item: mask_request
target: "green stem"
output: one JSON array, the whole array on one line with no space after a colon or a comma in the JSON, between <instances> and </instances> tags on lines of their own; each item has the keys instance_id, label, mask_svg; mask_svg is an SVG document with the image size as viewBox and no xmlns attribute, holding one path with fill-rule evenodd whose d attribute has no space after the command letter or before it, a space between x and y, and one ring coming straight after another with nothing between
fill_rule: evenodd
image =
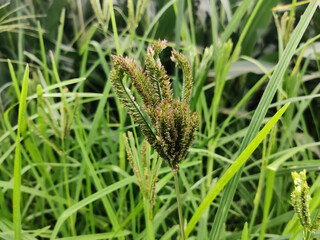
<instances>
[{"instance_id":1,"label":"green stem","mask_svg":"<svg viewBox=\"0 0 320 240\"><path fill-rule=\"evenodd\" d=\"M179 216L180 228L182 239L183 240L185 240L184 226L183 221L182 210L180 196L179 184L177 175L177 171L173 171L174 178L175 184L176 195L177 199L178 209Z\"/></svg>"},{"instance_id":2,"label":"green stem","mask_svg":"<svg viewBox=\"0 0 320 240\"><path fill-rule=\"evenodd\" d=\"M304 240L310 240L311 234L306 228L305 226L303 230Z\"/></svg>"},{"instance_id":3,"label":"green stem","mask_svg":"<svg viewBox=\"0 0 320 240\"><path fill-rule=\"evenodd\" d=\"M151 204L150 200L144 197L144 199L143 197L145 219L146 227L147 232L148 240L154 240L154 233L152 220L149 214L150 212Z\"/></svg>"},{"instance_id":4,"label":"green stem","mask_svg":"<svg viewBox=\"0 0 320 240\"><path fill-rule=\"evenodd\" d=\"M65 185L65 192L68 204L68 207L70 207L72 206L70 194L69 183L68 172L66 158L65 152L66 154L65 143L65 139L61 139L61 144L63 153L62 160L63 166L64 164L63 170ZM76 236L76 232L74 222L74 217L72 214L69 219L69 222L72 236Z\"/></svg>"}]
</instances>

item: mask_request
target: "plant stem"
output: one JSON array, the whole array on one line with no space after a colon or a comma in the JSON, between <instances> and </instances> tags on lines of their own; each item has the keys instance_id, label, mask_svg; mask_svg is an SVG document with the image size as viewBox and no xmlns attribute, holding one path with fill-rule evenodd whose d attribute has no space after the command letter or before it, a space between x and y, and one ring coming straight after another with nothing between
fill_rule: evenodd
<instances>
[{"instance_id":1,"label":"plant stem","mask_svg":"<svg viewBox=\"0 0 320 240\"><path fill-rule=\"evenodd\" d=\"M180 228L182 240L185 240L184 226L183 221L182 210L180 196L179 184L177 175L177 171L173 171L174 178L175 184L176 195L177 199L178 209L179 216Z\"/></svg>"},{"instance_id":2,"label":"plant stem","mask_svg":"<svg viewBox=\"0 0 320 240\"><path fill-rule=\"evenodd\" d=\"M305 226L303 230L304 240L309 240L311 236L311 234L306 228Z\"/></svg>"},{"instance_id":3,"label":"plant stem","mask_svg":"<svg viewBox=\"0 0 320 240\"><path fill-rule=\"evenodd\" d=\"M153 224L149 214L150 212L151 205L150 200L144 197L143 199L144 207L144 211L146 227L147 232L148 240L153 240L155 239L154 236Z\"/></svg>"}]
</instances>

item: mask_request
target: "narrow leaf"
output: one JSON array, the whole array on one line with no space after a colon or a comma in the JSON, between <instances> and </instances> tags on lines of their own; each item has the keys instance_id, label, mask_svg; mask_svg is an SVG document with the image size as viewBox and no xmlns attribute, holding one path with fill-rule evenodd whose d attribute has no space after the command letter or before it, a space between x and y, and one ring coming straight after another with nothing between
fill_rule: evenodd
<instances>
[{"instance_id":1,"label":"narrow leaf","mask_svg":"<svg viewBox=\"0 0 320 240\"><path fill-rule=\"evenodd\" d=\"M14 175L13 198L13 218L14 232L15 240L21 240L21 214L20 210L21 188L21 159L20 140L20 136L24 129L26 125L26 121L25 117L26 111L26 101L28 88L29 72L29 68L27 64L24 76L23 81L19 104L18 125L16 140L16 146L14 164Z\"/></svg>"},{"instance_id":2,"label":"narrow leaf","mask_svg":"<svg viewBox=\"0 0 320 240\"><path fill-rule=\"evenodd\" d=\"M289 106L289 102L281 108L270 120L263 128L258 134L244 150L240 155L228 169L219 180L212 190L208 194L202 202L187 225L186 236L190 234L195 225L199 220L204 212L210 205L223 188L240 168L246 161L270 131L280 118Z\"/></svg>"}]
</instances>

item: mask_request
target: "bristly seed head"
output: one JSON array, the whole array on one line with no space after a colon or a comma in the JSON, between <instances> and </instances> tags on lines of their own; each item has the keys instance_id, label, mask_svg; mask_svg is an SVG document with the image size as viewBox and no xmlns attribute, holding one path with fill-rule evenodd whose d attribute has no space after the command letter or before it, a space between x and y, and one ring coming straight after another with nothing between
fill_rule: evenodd
<instances>
[{"instance_id":1,"label":"bristly seed head","mask_svg":"<svg viewBox=\"0 0 320 240\"><path fill-rule=\"evenodd\" d=\"M179 164L185 157L190 146L194 139L199 123L197 113L192 113L189 106L192 90L193 81L192 76L192 70L190 64L185 56L173 49L171 59L182 71L184 75L183 87L183 91L181 99L175 99L172 92L170 80L160 60L159 55L166 47L167 41L158 40L150 48L148 46L145 64L146 68L144 72L138 67L133 59L121 56L113 56L114 68L111 73L111 80L117 95L135 120L140 126L143 133L148 141L175 172L179 169ZM124 74L128 75L143 100L144 106L138 105L123 81Z\"/></svg>"},{"instance_id":2,"label":"bristly seed head","mask_svg":"<svg viewBox=\"0 0 320 240\"><path fill-rule=\"evenodd\" d=\"M312 232L319 230L320 226L320 215L318 215L313 222L311 219L311 217L309 208L309 204L311 200L311 198L309 195L309 187L306 180L307 179L306 174L306 170L304 170L299 173L295 172L292 172L292 177L294 181L295 188L293 192L291 194L291 203L294 208L295 211L299 218L301 225L307 229L307 231Z\"/></svg>"}]
</instances>

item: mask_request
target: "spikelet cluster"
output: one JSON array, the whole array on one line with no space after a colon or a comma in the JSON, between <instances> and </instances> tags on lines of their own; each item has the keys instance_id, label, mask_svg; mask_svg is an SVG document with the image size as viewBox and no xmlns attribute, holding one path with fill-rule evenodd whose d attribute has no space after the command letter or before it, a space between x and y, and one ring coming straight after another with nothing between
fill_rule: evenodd
<instances>
[{"instance_id":1,"label":"spikelet cluster","mask_svg":"<svg viewBox=\"0 0 320 240\"><path fill-rule=\"evenodd\" d=\"M151 165L150 156L150 146L147 141L143 141L140 153L136 150L134 139L132 132L128 132L128 134L123 134L127 156L130 164L137 179L137 182L142 193L143 197L150 200L151 207L150 211L150 216L152 216L152 207L155 203L156 189L156 185L158 178L158 171L160 168L162 162L158 155L154 154L153 161Z\"/></svg>"},{"instance_id":2,"label":"spikelet cluster","mask_svg":"<svg viewBox=\"0 0 320 240\"><path fill-rule=\"evenodd\" d=\"M299 218L301 225L306 228L308 232L314 232L318 230L320 226L320 219L318 215L314 221L311 220L311 218L309 208L309 203L311 200L311 198L308 193L309 191L309 187L306 180L306 170L304 170L299 173L295 172L292 172L292 177L294 181L295 186L294 190L291 195L291 203L294 208L295 211Z\"/></svg>"},{"instance_id":3,"label":"spikelet cluster","mask_svg":"<svg viewBox=\"0 0 320 240\"><path fill-rule=\"evenodd\" d=\"M37 87L37 95L38 111L38 115L45 121L48 126L50 126L52 131L53 131L54 135L62 139L62 140L66 138L66 137L70 132L73 120L76 116L79 104L79 97L76 95L74 106L71 110L64 102L61 102L60 109L60 115L54 113L50 104L47 99L46 100L43 96L42 88L39 84ZM60 118L59 120L54 116L58 115Z\"/></svg>"},{"instance_id":4,"label":"spikelet cluster","mask_svg":"<svg viewBox=\"0 0 320 240\"><path fill-rule=\"evenodd\" d=\"M147 49L145 64L146 69L144 71L136 63L133 59L121 56L113 56L114 67L111 73L111 80L116 93L120 100L124 105L135 121L140 127L147 140L174 171L179 170L179 163L185 158L187 151L195 137L195 133L198 127L198 117L196 112L192 113L189 106L192 90L193 81L192 76L192 70L190 64L185 56L173 49L171 59L182 71L184 76L182 97L175 100L171 86L170 80L165 69L161 63L159 55L166 47L166 41L159 40ZM143 106L140 106L136 101L130 90L125 84L124 79L125 75L130 77L133 85L143 100Z\"/></svg>"}]
</instances>

